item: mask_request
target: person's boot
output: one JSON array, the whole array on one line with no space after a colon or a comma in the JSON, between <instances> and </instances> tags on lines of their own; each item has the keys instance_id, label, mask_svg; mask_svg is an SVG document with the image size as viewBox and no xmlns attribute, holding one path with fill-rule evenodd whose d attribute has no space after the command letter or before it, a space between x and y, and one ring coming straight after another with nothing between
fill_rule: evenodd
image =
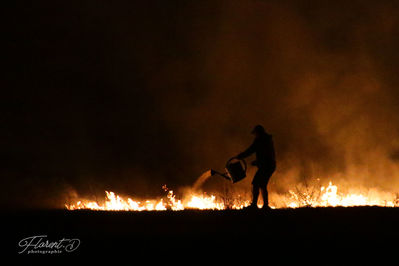
<instances>
[{"instance_id":1,"label":"person's boot","mask_svg":"<svg viewBox=\"0 0 399 266\"><path fill-rule=\"evenodd\" d=\"M250 205L243 208L243 210L248 210L252 211L253 210L257 210L258 208L256 203L251 203Z\"/></svg>"},{"instance_id":2,"label":"person's boot","mask_svg":"<svg viewBox=\"0 0 399 266\"><path fill-rule=\"evenodd\" d=\"M266 204L264 204L261 209L263 211L268 213L269 212L273 209L271 208Z\"/></svg>"}]
</instances>

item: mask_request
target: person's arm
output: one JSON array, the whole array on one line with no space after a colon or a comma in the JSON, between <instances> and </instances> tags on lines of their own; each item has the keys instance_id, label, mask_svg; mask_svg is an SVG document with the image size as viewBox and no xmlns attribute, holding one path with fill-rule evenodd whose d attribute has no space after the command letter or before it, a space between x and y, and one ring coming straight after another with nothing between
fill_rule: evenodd
<instances>
[{"instance_id":1,"label":"person's arm","mask_svg":"<svg viewBox=\"0 0 399 266\"><path fill-rule=\"evenodd\" d=\"M237 159L243 159L249 156L255 152L256 150L256 145L255 140L245 151L241 153L236 156Z\"/></svg>"}]
</instances>

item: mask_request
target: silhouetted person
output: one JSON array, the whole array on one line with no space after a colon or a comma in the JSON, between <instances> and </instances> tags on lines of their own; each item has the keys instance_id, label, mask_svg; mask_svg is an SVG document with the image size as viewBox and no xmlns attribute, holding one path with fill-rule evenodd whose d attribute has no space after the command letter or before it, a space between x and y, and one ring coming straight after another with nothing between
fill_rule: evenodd
<instances>
[{"instance_id":1,"label":"silhouetted person","mask_svg":"<svg viewBox=\"0 0 399 266\"><path fill-rule=\"evenodd\" d=\"M265 210L269 210L270 208L268 205L268 198L267 185L270 178L276 169L275 152L272 137L271 135L267 133L261 125L256 125L252 132L255 136L254 142L250 146L248 149L241 153L236 156L239 159L243 159L249 156L254 153L256 153L256 161L251 163L259 168L255 175L252 182L252 202L249 208L257 208L257 203L259 195L259 190L261 190L264 203L262 208Z\"/></svg>"}]
</instances>

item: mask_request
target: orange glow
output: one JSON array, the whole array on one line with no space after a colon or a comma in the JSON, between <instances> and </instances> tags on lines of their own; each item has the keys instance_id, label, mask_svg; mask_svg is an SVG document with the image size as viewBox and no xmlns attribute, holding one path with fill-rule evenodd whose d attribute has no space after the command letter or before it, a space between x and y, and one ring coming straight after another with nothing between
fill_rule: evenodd
<instances>
[{"instance_id":1,"label":"orange glow","mask_svg":"<svg viewBox=\"0 0 399 266\"><path fill-rule=\"evenodd\" d=\"M106 197L104 203L100 204L94 201L84 200L79 200L74 204L65 204L65 207L70 210L86 209L95 210L124 211L160 211L171 210L175 211L187 209L198 209L203 210L207 209L216 210L222 210L227 208L223 202L217 200L214 195L208 196L206 195L192 194L186 197L184 201L180 200L177 200L172 190L169 190L167 194L166 200L162 199L156 200L148 200L140 201L129 198L124 198L112 192L105 191ZM248 205L250 202L242 202L242 204L230 206L233 209L240 209Z\"/></svg>"},{"instance_id":2,"label":"orange glow","mask_svg":"<svg viewBox=\"0 0 399 266\"><path fill-rule=\"evenodd\" d=\"M133 200L132 198L119 196L113 192L106 191L106 196L105 201L101 204L95 201L81 199L72 204L65 204L65 207L69 210L88 209L92 210L121 211L160 211L171 210L176 211L188 209L213 210L236 209L241 209L249 205L250 200L237 197L241 200L235 200L234 203L228 206L220 199L214 195L209 195L190 192L181 199L177 199L175 194L164 186L165 191L167 191L166 198L157 199L139 200ZM312 193L289 190L287 194L282 197L274 198L272 193L271 197L271 208L284 208L313 207L332 207L341 206L345 207L356 206L372 206L399 207L399 200L398 196L391 193L384 193L377 191L370 193L350 193L346 194L340 193L338 187L330 182L327 187L322 186L317 193Z\"/></svg>"},{"instance_id":3,"label":"orange glow","mask_svg":"<svg viewBox=\"0 0 399 266\"><path fill-rule=\"evenodd\" d=\"M398 195L376 191L372 193L353 193L343 194L338 192L338 186L332 184L331 180L327 187L322 186L318 195L312 195L309 193L301 193L302 195L291 190L289 192L290 196L290 200L286 207L294 208L307 206L312 207L332 207L341 206L345 207L356 206L370 206L393 207L399 207L399 200Z\"/></svg>"}]
</instances>

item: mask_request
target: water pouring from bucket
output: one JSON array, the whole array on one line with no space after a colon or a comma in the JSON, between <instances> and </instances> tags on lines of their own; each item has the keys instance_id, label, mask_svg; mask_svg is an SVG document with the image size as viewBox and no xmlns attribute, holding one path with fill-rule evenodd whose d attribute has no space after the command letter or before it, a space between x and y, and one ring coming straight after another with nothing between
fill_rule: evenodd
<instances>
[{"instance_id":1,"label":"water pouring from bucket","mask_svg":"<svg viewBox=\"0 0 399 266\"><path fill-rule=\"evenodd\" d=\"M209 178L215 175L218 175L234 183L238 182L246 177L246 173L247 167L245 160L233 157L233 158L229 159L226 164L226 172L224 173L219 172L213 169L208 170L201 175L195 182L192 187L194 190L198 190Z\"/></svg>"},{"instance_id":2,"label":"water pouring from bucket","mask_svg":"<svg viewBox=\"0 0 399 266\"><path fill-rule=\"evenodd\" d=\"M206 180L212 176L212 170L208 170L205 172L199 177L197 179L193 185L192 187L194 191L199 189L202 185L203 184L204 184Z\"/></svg>"}]
</instances>

